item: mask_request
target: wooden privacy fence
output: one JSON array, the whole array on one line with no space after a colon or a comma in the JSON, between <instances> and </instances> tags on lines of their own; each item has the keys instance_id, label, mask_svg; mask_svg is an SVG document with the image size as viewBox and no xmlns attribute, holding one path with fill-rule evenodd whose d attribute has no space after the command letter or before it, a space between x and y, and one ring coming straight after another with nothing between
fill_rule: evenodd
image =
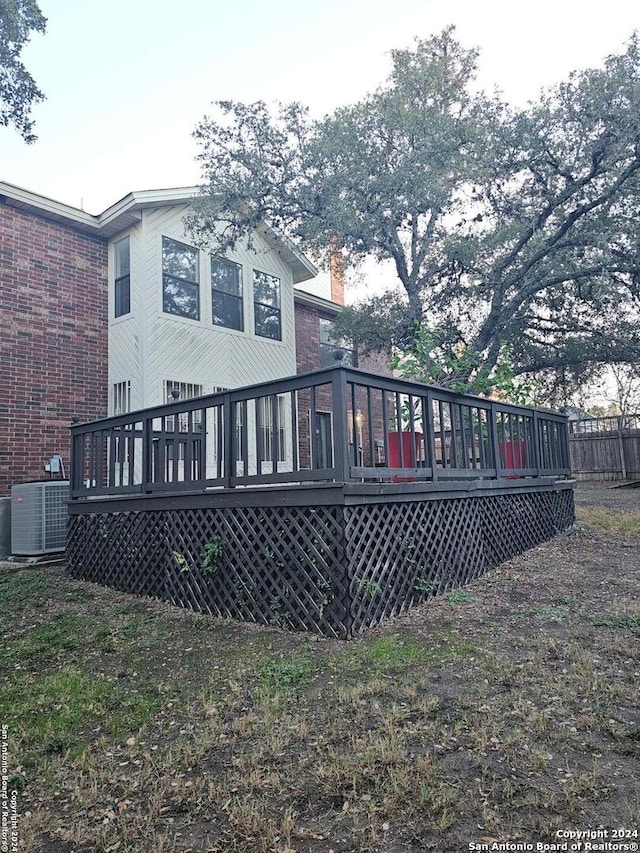
<instances>
[{"instance_id":1,"label":"wooden privacy fence","mask_svg":"<svg viewBox=\"0 0 640 853\"><path fill-rule=\"evenodd\" d=\"M572 468L575 478L579 480L599 479L604 480L627 480L640 478L640 413L611 417L583 419L569 423L569 442Z\"/></svg>"},{"instance_id":2,"label":"wooden privacy fence","mask_svg":"<svg viewBox=\"0 0 640 853\"><path fill-rule=\"evenodd\" d=\"M73 575L135 593L149 595L217 615L348 637L428 597L467 582L506 559L568 528L574 519L566 417L555 413L528 409L337 366L323 370L72 427L72 484L67 558Z\"/></svg>"}]
</instances>

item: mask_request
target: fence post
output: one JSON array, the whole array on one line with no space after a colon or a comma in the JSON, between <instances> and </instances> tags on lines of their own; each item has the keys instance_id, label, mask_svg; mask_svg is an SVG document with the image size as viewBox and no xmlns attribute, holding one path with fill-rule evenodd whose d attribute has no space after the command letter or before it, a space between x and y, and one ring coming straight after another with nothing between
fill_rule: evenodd
<instances>
[{"instance_id":1,"label":"fence post","mask_svg":"<svg viewBox=\"0 0 640 853\"><path fill-rule=\"evenodd\" d=\"M621 463L621 472L623 481L627 479L627 471L626 460L623 437L623 423L622 416L618 416L618 421L617 440Z\"/></svg>"}]
</instances>

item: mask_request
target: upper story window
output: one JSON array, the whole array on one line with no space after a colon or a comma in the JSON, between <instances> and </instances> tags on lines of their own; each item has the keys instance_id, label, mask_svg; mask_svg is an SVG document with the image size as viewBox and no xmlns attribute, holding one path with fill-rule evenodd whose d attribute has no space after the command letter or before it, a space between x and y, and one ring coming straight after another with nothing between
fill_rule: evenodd
<instances>
[{"instance_id":1,"label":"upper story window","mask_svg":"<svg viewBox=\"0 0 640 853\"><path fill-rule=\"evenodd\" d=\"M168 238L162 237L163 303L163 312L198 320L200 315L198 271L198 249Z\"/></svg>"},{"instance_id":2,"label":"upper story window","mask_svg":"<svg viewBox=\"0 0 640 853\"><path fill-rule=\"evenodd\" d=\"M191 399L198 396L202 396L203 392L203 388L202 384L181 382L177 380L166 379L164 382L164 398L165 402L169 403L177 401Z\"/></svg>"},{"instance_id":3,"label":"upper story window","mask_svg":"<svg viewBox=\"0 0 640 853\"><path fill-rule=\"evenodd\" d=\"M243 313L242 270L240 265L221 258L211 257L212 314L213 324L240 331L244 329Z\"/></svg>"},{"instance_id":4,"label":"upper story window","mask_svg":"<svg viewBox=\"0 0 640 853\"><path fill-rule=\"evenodd\" d=\"M334 324L331 320L320 318L319 323L320 345L320 366L325 367L334 366L337 362L333 354L336 349L341 349L344 354L340 363L345 366L356 366L355 352L352 342L344 338L336 339L334 332Z\"/></svg>"},{"instance_id":5,"label":"upper story window","mask_svg":"<svg viewBox=\"0 0 640 853\"><path fill-rule=\"evenodd\" d=\"M130 238L127 236L114 244L114 316L119 317L124 315L130 313Z\"/></svg>"},{"instance_id":6,"label":"upper story window","mask_svg":"<svg viewBox=\"0 0 640 853\"><path fill-rule=\"evenodd\" d=\"M255 331L256 335L282 341L280 289L280 279L276 277L254 269L253 276Z\"/></svg>"}]
</instances>

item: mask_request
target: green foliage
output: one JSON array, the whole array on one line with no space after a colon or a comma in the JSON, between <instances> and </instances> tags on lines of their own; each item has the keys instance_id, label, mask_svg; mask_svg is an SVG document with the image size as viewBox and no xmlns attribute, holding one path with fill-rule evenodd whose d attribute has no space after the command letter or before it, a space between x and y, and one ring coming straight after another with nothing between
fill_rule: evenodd
<instances>
[{"instance_id":1,"label":"green foliage","mask_svg":"<svg viewBox=\"0 0 640 853\"><path fill-rule=\"evenodd\" d=\"M381 586L376 582L371 579L363 578L354 578L354 585L357 592L368 597L373 597L380 594L382 590Z\"/></svg>"},{"instance_id":2,"label":"green foliage","mask_svg":"<svg viewBox=\"0 0 640 853\"><path fill-rule=\"evenodd\" d=\"M512 403L524 405L532 403L534 388L533 379L516 377L512 361L512 346L508 343L502 344L495 366L489 371L483 362L481 354L469 348L461 340L453 344L446 341L440 333L431 329L424 323L419 323L410 350L393 356L390 366L401 378L450 388L461 393L474 393L484 395L494 394Z\"/></svg>"},{"instance_id":3,"label":"green foliage","mask_svg":"<svg viewBox=\"0 0 640 853\"><path fill-rule=\"evenodd\" d=\"M579 506L576 511L577 521L609 532L633 538L640 538L640 513L636 511L627 511L617 510L607 507L597 507Z\"/></svg>"},{"instance_id":4,"label":"green foliage","mask_svg":"<svg viewBox=\"0 0 640 853\"><path fill-rule=\"evenodd\" d=\"M202 557L203 565L203 570L207 573L211 575L217 574L221 567L224 554L225 546L224 540L219 536L215 536L211 542L206 543Z\"/></svg>"},{"instance_id":5,"label":"green foliage","mask_svg":"<svg viewBox=\"0 0 640 853\"><path fill-rule=\"evenodd\" d=\"M27 777L22 773L15 773L10 775L8 779L7 787L9 791L14 791L22 792L25 788L27 784Z\"/></svg>"},{"instance_id":6,"label":"green foliage","mask_svg":"<svg viewBox=\"0 0 640 853\"><path fill-rule=\"evenodd\" d=\"M431 594L435 594L439 588L440 582L437 580L427 580L424 578L418 578L414 584L414 589L418 592L422 592Z\"/></svg>"},{"instance_id":7,"label":"green foliage","mask_svg":"<svg viewBox=\"0 0 640 853\"><path fill-rule=\"evenodd\" d=\"M640 616L635 616L627 614L609 614L594 620L594 625L599 626L624 629L636 629L640 628Z\"/></svg>"},{"instance_id":8,"label":"green foliage","mask_svg":"<svg viewBox=\"0 0 640 853\"><path fill-rule=\"evenodd\" d=\"M640 254L636 233L640 194L640 85L640 47L634 35L622 53L606 58L603 67L573 73L566 82L542 94L538 101L518 110L473 88L478 53L460 46L451 27L435 37L416 41L414 49L392 51L393 69L388 80L360 101L315 122L301 104L289 104L273 115L265 104L218 103L218 114L204 120L194 133L200 145L204 190L200 206L189 222L196 239L219 251L231 247L266 219L309 250L326 255L328 247L339 248L346 263L373 257L392 266L399 286L342 314L335 333L355 339L361 347L412 351L417 331L426 319L441 357L437 359L447 381L513 387L515 375L547 373L551 389L583 379L603 364L640 362Z\"/></svg>"},{"instance_id":9,"label":"green foliage","mask_svg":"<svg viewBox=\"0 0 640 853\"><path fill-rule=\"evenodd\" d=\"M456 589L446 594L446 599L453 604L474 603L474 599L472 595L465 590L461 589Z\"/></svg>"},{"instance_id":10,"label":"green foliage","mask_svg":"<svg viewBox=\"0 0 640 853\"><path fill-rule=\"evenodd\" d=\"M312 672L312 663L308 656L299 656L287 661L272 661L263 665L261 672L261 682L263 689L270 693L285 692L301 686L309 680Z\"/></svg>"},{"instance_id":11,"label":"green foliage","mask_svg":"<svg viewBox=\"0 0 640 853\"><path fill-rule=\"evenodd\" d=\"M32 32L45 33L46 22L35 0L10 0L0 3L0 126L13 125L27 143L34 142L33 124L30 115L32 105L42 100L44 96L20 59L20 55Z\"/></svg>"},{"instance_id":12,"label":"green foliage","mask_svg":"<svg viewBox=\"0 0 640 853\"><path fill-rule=\"evenodd\" d=\"M23 610L23 602L28 602L31 607L42 608L49 593L49 589L47 579L43 571L39 569L34 569L29 571L3 572L0 576L0 605L5 612L10 607L13 612Z\"/></svg>"},{"instance_id":13,"label":"green foliage","mask_svg":"<svg viewBox=\"0 0 640 853\"><path fill-rule=\"evenodd\" d=\"M386 670L405 666L411 663L418 662L429 658L429 651L414 643L401 641L391 636L383 636L372 642L366 649L366 658L378 668Z\"/></svg>"},{"instance_id":14,"label":"green foliage","mask_svg":"<svg viewBox=\"0 0 640 853\"><path fill-rule=\"evenodd\" d=\"M158 708L157 700L133 692L129 692L103 679L97 678L95 673L86 673L66 669L61 672L17 680L0 687L0 705L4 710L4 718L12 731L22 740L35 746L44 753L51 754L81 749L85 739L84 733L88 723L99 723L106 733L117 738L136 730L150 720Z\"/></svg>"},{"instance_id":15,"label":"green foliage","mask_svg":"<svg viewBox=\"0 0 640 853\"><path fill-rule=\"evenodd\" d=\"M190 571L189 565L186 559L182 553L176 551L172 551L173 556L179 568L181 573L185 573Z\"/></svg>"}]
</instances>

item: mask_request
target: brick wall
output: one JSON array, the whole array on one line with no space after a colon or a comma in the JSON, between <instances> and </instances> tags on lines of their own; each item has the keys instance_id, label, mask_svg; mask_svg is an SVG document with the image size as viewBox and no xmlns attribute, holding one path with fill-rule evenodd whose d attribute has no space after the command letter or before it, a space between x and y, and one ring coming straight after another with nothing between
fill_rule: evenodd
<instances>
[{"instance_id":1,"label":"brick wall","mask_svg":"<svg viewBox=\"0 0 640 853\"><path fill-rule=\"evenodd\" d=\"M321 365L320 344L320 318L334 319L334 317L318 308L296 302L295 308L297 373L301 373L319 369ZM302 391L298 396L298 428L300 463L301 467L310 467L309 413L311 406L310 394ZM358 367L371 372L386 375L392 375L389 366L390 355L378 352L363 356L358 356ZM331 389L322 387L317 390L315 403L317 411L331 411ZM360 419L361 427L366 433L368 429L367 408L366 399L357 400L357 405L360 409ZM382 414L377 403L374 409L375 426L377 433L382 434ZM369 454L365 453L362 464L369 465L374 463Z\"/></svg>"},{"instance_id":2,"label":"brick wall","mask_svg":"<svg viewBox=\"0 0 640 853\"><path fill-rule=\"evenodd\" d=\"M62 455L67 473L69 469L69 426L72 419L87 420L107 415L107 248L105 240L80 233L74 229L0 203L0 495L8 494L12 483L44 479L44 463L55 453Z\"/></svg>"}]
</instances>

